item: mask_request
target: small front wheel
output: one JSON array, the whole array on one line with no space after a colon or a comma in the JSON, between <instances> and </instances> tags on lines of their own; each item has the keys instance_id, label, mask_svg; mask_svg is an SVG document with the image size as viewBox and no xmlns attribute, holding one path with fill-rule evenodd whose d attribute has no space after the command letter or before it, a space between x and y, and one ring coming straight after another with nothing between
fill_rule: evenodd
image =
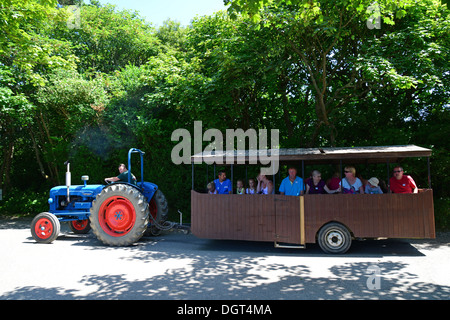
<instances>
[{"instance_id":1,"label":"small front wheel","mask_svg":"<svg viewBox=\"0 0 450 320\"><path fill-rule=\"evenodd\" d=\"M47 244L53 242L58 236L60 232L60 222L56 216L48 212L44 212L37 215L33 220L31 224L31 233L36 242L43 243Z\"/></svg>"},{"instance_id":2,"label":"small front wheel","mask_svg":"<svg viewBox=\"0 0 450 320\"><path fill-rule=\"evenodd\" d=\"M327 224L320 229L318 236L318 241L319 245L324 252L329 253L338 254L342 254L346 252L350 248L352 239L350 233L346 227L339 223L333 222Z\"/></svg>"}]
</instances>

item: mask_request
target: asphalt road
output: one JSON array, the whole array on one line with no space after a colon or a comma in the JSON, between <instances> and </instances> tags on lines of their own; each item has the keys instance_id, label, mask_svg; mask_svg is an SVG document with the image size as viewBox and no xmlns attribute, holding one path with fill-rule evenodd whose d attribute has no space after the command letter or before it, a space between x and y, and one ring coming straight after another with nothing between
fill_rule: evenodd
<instances>
[{"instance_id":1,"label":"asphalt road","mask_svg":"<svg viewBox=\"0 0 450 320\"><path fill-rule=\"evenodd\" d=\"M436 240L376 240L354 242L348 254L336 256L324 254L317 245L308 245L306 249L277 249L270 243L207 240L174 232L157 237L147 237L130 247L108 247L99 242L92 233L85 235L73 235L66 224L62 224L62 233L56 241L47 245L35 243L31 236L29 228L30 220L2 219L0 223L0 300L34 299L103 300L107 299L226 300L244 300L363 299L409 299L446 300L450 299L450 254L449 233L439 234Z\"/></svg>"}]
</instances>

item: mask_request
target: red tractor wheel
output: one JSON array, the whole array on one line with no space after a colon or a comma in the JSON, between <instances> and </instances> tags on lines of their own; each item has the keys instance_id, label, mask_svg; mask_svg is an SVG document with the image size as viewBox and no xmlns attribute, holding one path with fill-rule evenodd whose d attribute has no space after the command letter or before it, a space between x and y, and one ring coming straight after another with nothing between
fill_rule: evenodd
<instances>
[{"instance_id":1,"label":"red tractor wheel","mask_svg":"<svg viewBox=\"0 0 450 320\"><path fill-rule=\"evenodd\" d=\"M125 246L133 244L140 239L146 230L148 224L149 214L148 204L143 195L138 189L126 184L113 184L103 189L102 191L92 203L90 221L92 229L97 238L104 243L113 246Z\"/></svg>"},{"instance_id":2,"label":"red tractor wheel","mask_svg":"<svg viewBox=\"0 0 450 320\"><path fill-rule=\"evenodd\" d=\"M57 217L50 213L45 212L41 213L34 218L31 224L31 233L36 242L41 243L50 243L54 241L58 236L60 232L60 223Z\"/></svg>"},{"instance_id":3,"label":"red tractor wheel","mask_svg":"<svg viewBox=\"0 0 450 320\"><path fill-rule=\"evenodd\" d=\"M84 219L86 220L82 220L70 221L69 224L70 229L76 234L86 234L91 230L90 223L89 219Z\"/></svg>"}]
</instances>

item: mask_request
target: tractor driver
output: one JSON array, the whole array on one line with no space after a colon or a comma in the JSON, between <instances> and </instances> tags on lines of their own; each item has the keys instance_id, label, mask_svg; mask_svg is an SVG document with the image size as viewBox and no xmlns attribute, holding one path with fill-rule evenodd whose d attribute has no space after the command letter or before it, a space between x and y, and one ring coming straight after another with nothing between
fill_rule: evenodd
<instances>
[{"instance_id":1,"label":"tractor driver","mask_svg":"<svg viewBox=\"0 0 450 320\"><path fill-rule=\"evenodd\" d=\"M120 164L118 168L120 174L116 177L105 178L105 182L119 182L117 181L124 182L128 182L128 170L125 165L126 164ZM136 178L132 173L131 176L131 183L136 185Z\"/></svg>"}]
</instances>

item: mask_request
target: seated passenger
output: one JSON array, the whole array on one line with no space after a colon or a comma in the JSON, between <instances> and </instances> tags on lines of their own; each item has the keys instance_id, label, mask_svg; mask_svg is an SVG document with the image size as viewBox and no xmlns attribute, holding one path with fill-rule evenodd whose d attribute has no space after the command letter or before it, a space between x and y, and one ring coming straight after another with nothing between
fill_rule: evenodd
<instances>
[{"instance_id":1,"label":"seated passenger","mask_svg":"<svg viewBox=\"0 0 450 320\"><path fill-rule=\"evenodd\" d=\"M257 185L257 193L260 194L274 194L274 189L272 181L269 180L265 175L259 174L257 177L258 184Z\"/></svg>"},{"instance_id":2,"label":"seated passenger","mask_svg":"<svg viewBox=\"0 0 450 320\"><path fill-rule=\"evenodd\" d=\"M404 175L403 168L399 166L398 166L394 168L393 174L394 176L390 178L390 188L391 192L396 193L418 193L418 189L416 184L412 177L408 175Z\"/></svg>"},{"instance_id":3,"label":"seated passenger","mask_svg":"<svg viewBox=\"0 0 450 320\"><path fill-rule=\"evenodd\" d=\"M209 182L211 183L208 183L207 187L209 195L210 194L216 194L218 193L216 189L215 188L215 183L213 182Z\"/></svg>"},{"instance_id":4,"label":"seated passenger","mask_svg":"<svg viewBox=\"0 0 450 320\"><path fill-rule=\"evenodd\" d=\"M288 172L288 176L282 180L279 190L280 194L284 195L295 196L299 196L303 194L304 188L303 179L299 177L296 176L297 172L296 168L294 167L289 167Z\"/></svg>"},{"instance_id":5,"label":"seated passenger","mask_svg":"<svg viewBox=\"0 0 450 320\"><path fill-rule=\"evenodd\" d=\"M214 180L215 188L216 189L218 194L231 194L232 192L232 187L231 182L230 180L226 178L226 174L224 170L223 172L222 170L218 172L218 179L216 179Z\"/></svg>"},{"instance_id":6,"label":"seated passenger","mask_svg":"<svg viewBox=\"0 0 450 320\"><path fill-rule=\"evenodd\" d=\"M327 182L327 187L331 190L338 192L339 192L340 184L341 181L339 172L335 172L332 177Z\"/></svg>"},{"instance_id":7,"label":"seated passenger","mask_svg":"<svg viewBox=\"0 0 450 320\"><path fill-rule=\"evenodd\" d=\"M241 180L237 180L237 183L236 194L245 194L245 190L244 188L243 181Z\"/></svg>"},{"instance_id":8,"label":"seated passenger","mask_svg":"<svg viewBox=\"0 0 450 320\"><path fill-rule=\"evenodd\" d=\"M330 190L327 186L325 182L321 179L321 174L318 170L314 170L312 173L312 178L307 181L306 186L306 194L317 194L334 193L338 192L338 189L334 190Z\"/></svg>"},{"instance_id":9,"label":"seated passenger","mask_svg":"<svg viewBox=\"0 0 450 320\"><path fill-rule=\"evenodd\" d=\"M256 190L255 181L252 177L250 180L249 178L248 184L249 182L249 186L246 190L246 194L256 194Z\"/></svg>"},{"instance_id":10,"label":"seated passenger","mask_svg":"<svg viewBox=\"0 0 450 320\"><path fill-rule=\"evenodd\" d=\"M380 187L379 184L379 180L375 177L373 177L369 179L367 184L365 187L365 193L370 194L383 194L383 192Z\"/></svg>"},{"instance_id":11,"label":"seated passenger","mask_svg":"<svg viewBox=\"0 0 450 320\"><path fill-rule=\"evenodd\" d=\"M343 193L356 194L361 193L359 194L364 194L364 190L363 185L360 179L355 176L356 172L356 169L352 166L347 166L344 170L345 176L340 183L340 191L342 190Z\"/></svg>"}]
</instances>

